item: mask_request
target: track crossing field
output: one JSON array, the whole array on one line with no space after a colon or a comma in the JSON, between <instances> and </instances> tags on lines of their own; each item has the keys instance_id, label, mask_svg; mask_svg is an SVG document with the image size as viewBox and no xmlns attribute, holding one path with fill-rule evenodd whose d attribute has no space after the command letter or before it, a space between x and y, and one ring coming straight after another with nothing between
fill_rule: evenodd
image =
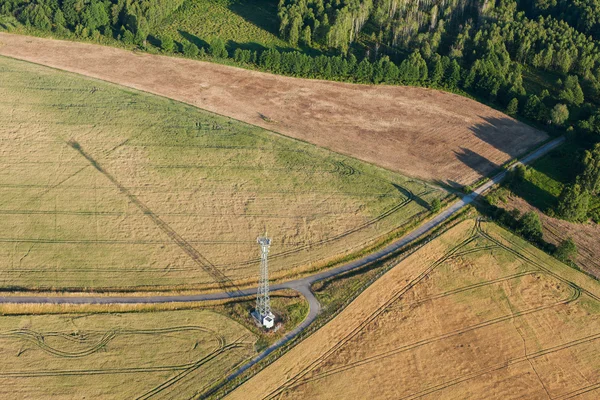
<instances>
[{"instance_id":1,"label":"track crossing field","mask_svg":"<svg viewBox=\"0 0 600 400\"><path fill-rule=\"evenodd\" d=\"M72 399L76 398L101 399L174 399L191 398L234 370L236 366L255 355L254 344L256 337L242 326L222 315L210 311L187 310L175 311L98 314L70 314L3 316L0 320L0 354L2 361L0 368L0 398Z\"/></svg>"},{"instance_id":2,"label":"track crossing field","mask_svg":"<svg viewBox=\"0 0 600 400\"><path fill-rule=\"evenodd\" d=\"M600 394L600 289L598 282L566 266L492 223L467 219L418 250L373 284L338 316L328 324L232 393L227 399L335 399L343 392L346 398L401 399L479 398L528 399L596 399Z\"/></svg>"},{"instance_id":3,"label":"track crossing field","mask_svg":"<svg viewBox=\"0 0 600 400\"><path fill-rule=\"evenodd\" d=\"M427 214L432 201L447 194L437 187L283 136L177 102L41 66L0 57L0 181L0 286L7 288L79 289L228 288L241 284L253 284L257 276L258 254L256 236L266 231L275 239L270 254L272 278L293 277L382 239L395 230Z\"/></svg>"}]
</instances>

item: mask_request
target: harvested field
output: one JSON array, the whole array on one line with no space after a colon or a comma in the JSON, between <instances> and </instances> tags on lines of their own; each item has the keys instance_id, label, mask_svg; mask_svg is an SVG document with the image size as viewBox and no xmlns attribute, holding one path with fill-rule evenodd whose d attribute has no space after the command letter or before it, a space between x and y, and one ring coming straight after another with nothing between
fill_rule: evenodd
<instances>
[{"instance_id":1,"label":"harvested field","mask_svg":"<svg viewBox=\"0 0 600 400\"><path fill-rule=\"evenodd\" d=\"M208 311L189 310L145 313L75 314L3 316L0 320L0 354L3 361L0 367L0 398L71 399L146 399L150 398L173 399L190 398L224 377L241 363L255 355L254 344L256 337L242 326L222 315Z\"/></svg>"},{"instance_id":2,"label":"harvested field","mask_svg":"<svg viewBox=\"0 0 600 400\"><path fill-rule=\"evenodd\" d=\"M340 152L410 176L449 183L469 184L530 147L546 139L546 135L484 105L460 96L423 88L357 85L290 78L197 61L135 53L109 47L0 33L0 54L86 75L165 96Z\"/></svg>"},{"instance_id":3,"label":"harvested field","mask_svg":"<svg viewBox=\"0 0 600 400\"><path fill-rule=\"evenodd\" d=\"M275 239L270 257L272 277L284 279L367 245L426 213L432 200L446 195L441 189L323 149L173 101L26 62L0 57L0 188L0 286L14 288L128 288L145 289L166 287L213 288L256 282L259 261L256 237L266 231Z\"/></svg>"},{"instance_id":4,"label":"harvested field","mask_svg":"<svg viewBox=\"0 0 600 400\"><path fill-rule=\"evenodd\" d=\"M548 216L537 209L518 196L509 195L506 203L500 203L497 205L509 210L518 209L522 214L531 211L536 211L540 217L543 225L543 239L547 242L558 246L563 241L571 237L576 244L578 249L578 254L576 262L582 269L600 279L600 225L593 223L584 224L578 223L573 223Z\"/></svg>"},{"instance_id":5,"label":"harvested field","mask_svg":"<svg viewBox=\"0 0 600 400\"><path fill-rule=\"evenodd\" d=\"M229 395L226 399L334 399L344 392L344 398L367 399L545 399L598 398L600 391L600 285L585 275L564 265L494 224L467 219L414 253L372 285L332 321Z\"/></svg>"}]
</instances>

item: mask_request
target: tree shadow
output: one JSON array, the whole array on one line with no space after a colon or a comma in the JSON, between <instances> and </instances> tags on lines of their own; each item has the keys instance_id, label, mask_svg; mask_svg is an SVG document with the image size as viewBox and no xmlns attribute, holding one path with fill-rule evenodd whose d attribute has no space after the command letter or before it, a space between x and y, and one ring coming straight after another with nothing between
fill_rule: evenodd
<instances>
[{"instance_id":1,"label":"tree shadow","mask_svg":"<svg viewBox=\"0 0 600 400\"><path fill-rule=\"evenodd\" d=\"M514 178L504 183L503 186L506 187L517 196L523 199L533 206L546 213L557 205L557 198L552 194L529 181L525 179L514 177Z\"/></svg>"},{"instance_id":2,"label":"tree shadow","mask_svg":"<svg viewBox=\"0 0 600 400\"><path fill-rule=\"evenodd\" d=\"M536 170L544 174L554 180L566 184L574 182L577 175L582 172L583 168L580 161L583 159L583 150L578 146L572 143L568 143L550 152L536 162Z\"/></svg>"},{"instance_id":3,"label":"tree shadow","mask_svg":"<svg viewBox=\"0 0 600 400\"><path fill-rule=\"evenodd\" d=\"M505 117L492 117L478 116L486 122L476 124L469 128L475 135L479 139L489 144L498 150L506 154L513 158L521 154L528 149L523 148L514 145L515 140L519 140L520 135L512 133L522 131L524 126L523 124L511 118Z\"/></svg>"},{"instance_id":4,"label":"tree shadow","mask_svg":"<svg viewBox=\"0 0 600 400\"><path fill-rule=\"evenodd\" d=\"M291 52L298 51L298 49L296 48L291 47L287 46L275 46L273 47L281 53L286 52ZM305 53L303 50L302 53ZM316 53L311 53L314 54L318 54Z\"/></svg>"},{"instance_id":5,"label":"tree shadow","mask_svg":"<svg viewBox=\"0 0 600 400\"><path fill-rule=\"evenodd\" d=\"M260 53L268 48L263 45L256 42L246 42L242 43L231 40L229 40L226 45L227 50L232 54L236 49L255 51Z\"/></svg>"},{"instance_id":6,"label":"tree shadow","mask_svg":"<svg viewBox=\"0 0 600 400\"><path fill-rule=\"evenodd\" d=\"M161 42L159 38L151 34L152 35L148 35L146 41L151 45L155 47L160 48Z\"/></svg>"},{"instance_id":7,"label":"tree shadow","mask_svg":"<svg viewBox=\"0 0 600 400\"><path fill-rule=\"evenodd\" d=\"M410 199L419 205L427 210L431 210L431 205L419 196L413 193L401 186L394 183L392 183L392 187L393 186L406 197Z\"/></svg>"},{"instance_id":8,"label":"tree shadow","mask_svg":"<svg viewBox=\"0 0 600 400\"><path fill-rule=\"evenodd\" d=\"M277 36L279 29L279 23L277 2L270 0L235 0L228 5L228 8L233 12L256 26Z\"/></svg>"},{"instance_id":9,"label":"tree shadow","mask_svg":"<svg viewBox=\"0 0 600 400\"><path fill-rule=\"evenodd\" d=\"M433 180L433 183L451 193L461 192L464 186L464 185L452 180L445 180L447 181L439 180Z\"/></svg>"},{"instance_id":10,"label":"tree shadow","mask_svg":"<svg viewBox=\"0 0 600 400\"><path fill-rule=\"evenodd\" d=\"M545 212L555 206L557 200L553 194L526 179L510 174L505 181L501 182L501 186L508 188L516 195L522 198L532 205ZM499 165L476 153L469 149L461 148L459 152L455 152L457 159L481 175L486 176L492 172L500 169ZM456 190L456 182L445 182L445 186L449 186Z\"/></svg>"},{"instance_id":11,"label":"tree shadow","mask_svg":"<svg viewBox=\"0 0 600 400\"><path fill-rule=\"evenodd\" d=\"M196 45L199 49L202 48L208 49L209 48L209 44L205 41L194 35L186 31L180 30L178 30L178 33L184 38L190 42Z\"/></svg>"},{"instance_id":12,"label":"tree shadow","mask_svg":"<svg viewBox=\"0 0 600 400\"><path fill-rule=\"evenodd\" d=\"M461 147L459 152L454 151L456 158L464 164L482 176L486 176L500 168L500 166L468 148Z\"/></svg>"}]
</instances>

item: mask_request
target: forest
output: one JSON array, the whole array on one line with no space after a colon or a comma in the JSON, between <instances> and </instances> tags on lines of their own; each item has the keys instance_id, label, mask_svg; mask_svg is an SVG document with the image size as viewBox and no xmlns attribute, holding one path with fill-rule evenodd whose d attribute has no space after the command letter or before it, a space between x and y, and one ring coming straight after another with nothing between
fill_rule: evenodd
<instances>
[{"instance_id":1,"label":"forest","mask_svg":"<svg viewBox=\"0 0 600 400\"><path fill-rule=\"evenodd\" d=\"M0 7L0 13L12 17L28 28L71 38L111 38L127 45L197 58L207 58L292 76L374 84L411 85L425 86L466 94L555 134L564 134L578 145L569 159L573 175L551 211L559 217L574 221L600 220L598 194L600 190L600 44L600 0L280 0L277 6L278 30L276 34L290 44L290 49L269 47L247 48L230 43L217 35L204 45L188 40L177 42L168 36L155 34L157 27L188 0L5 0Z\"/></svg>"}]
</instances>

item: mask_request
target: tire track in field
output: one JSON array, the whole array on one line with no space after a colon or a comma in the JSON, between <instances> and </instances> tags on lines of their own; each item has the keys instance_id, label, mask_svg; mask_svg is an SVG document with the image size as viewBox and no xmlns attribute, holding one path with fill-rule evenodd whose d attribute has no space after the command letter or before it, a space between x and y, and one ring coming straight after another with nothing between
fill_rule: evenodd
<instances>
[{"instance_id":1,"label":"tire track in field","mask_svg":"<svg viewBox=\"0 0 600 400\"><path fill-rule=\"evenodd\" d=\"M398 309L409 308L414 307L427 302L463 292L507 281L529 275L535 275L540 274L540 272L534 271L526 271L514 274L492 280L480 282L470 285L461 287L445 292L439 293L411 303L405 304L399 304L390 306L389 309Z\"/></svg>"},{"instance_id":2,"label":"tire track in field","mask_svg":"<svg viewBox=\"0 0 600 400\"><path fill-rule=\"evenodd\" d=\"M534 359L583 344L590 343L600 339L600 332L592 335L559 345L522 356L510 359L495 365L449 381L431 387L410 395L397 399L400 400L411 400L419 398L432 393L438 392L452 386L498 371L520 363L527 362ZM570 398L575 396L565 397L560 396L552 399L555 400L565 398ZM600 386L599 384L590 386ZM591 388L586 386L586 389ZM590 389L588 391L594 390ZM577 395L582 393L577 393Z\"/></svg>"},{"instance_id":3,"label":"tire track in field","mask_svg":"<svg viewBox=\"0 0 600 400\"><path fill-rule=\"evenodd\" d=\"M517 251L501 242L484 231L479 227L480 232L484 237L493 242L506 251L509 252L518 258L536 267L556 279L571 287L572 287L587 295L598 302L600 302L600 298L593 293L583 288L553 272L547 268L541 263L535 260L535 255L530 253L530 256L526 256L524 253L528 252L525 248L521 251ZM505 239L514 247L519 249L523 246L509 239Z\"/></svg>"},{"instance_id":4,"label":"tire track in field","mask_svg":"<svg viewBox=\"0 0 600 400\"><path fill-rule=\"evenodd\" d=\"M582 387L573 391L553 398L552 400L564 400L574 398L586 393L592 392L596 390L600 389L600 382L583 387Z\"/></svg>"},{"instance_id":5,"label":"tire track in field","mask_svg":"<svg viewBox=\"0 0 600 400\"><path fill-rule=\"evenodd\" d=\"M228 345L224 336L210 329L192 325L166 328L148 329L112 329L108 331L87 331L92 332L104 333L103 338L108 337L112 340L116 335L159 335L190 331L198 331L210 334L216 345L206 354L196 361L181 365L170 365L143 367L92 369L45 371L17 371L0 373L0 377L15 377L19 378L36 377L106 375L159 372L176 372L176 374L138 397L138 399L148 399L154 397L164 390L171 387L191 373L227 352L248 346L243 337L238 338ZM67 358L92 354L105 346L108 343L104 340L88 349L87 354L79 354L83 352L67 352L50 349L44 342L44 337L57 336L72 342L80 343L87 341L81 337L75 336L60 332L51 332L43 333L27 330L17 330L0 334L0 337L11 337L21 339L34 344L53 355L60 357Z\"/></svg>"},{"instance_id":6,"label":"tire track in field","mask_svg":"<svg viewBox=\"0 0 600 400\"><path fill-rule=\"evenodd\" d=\"M164 382L148 391L135 399L137 400L146 400L155 396L164 390L172 386L210 361L221 355L227 350L238 347L240 339L228 346L224 346L199 360L189 368L175 375Z\"/></svg>"},{"instance_id":7,"label":"tire track in field","mask_svg":"<svg viewBox=\"0 0 600 400\"><path fill-rule=\"evenodd\" d=\"M451 249L444 255L428 267L406 285L398 290L383 304L374 311L368 318L364 320L343 338L332 345L332 347L303 369L278 388L267 394L263 399L273 399L280 395L291 387L296 386L297 383L333 355L346 344L359 334L389 307L420 282L432 271L461 249L474 241L477 237L473 235Z\"/></svg>"},{"instance_id":8,"label":"tire track in field","mask_svg":"<svg viewBox=\"0 0 600 400\"><path fill-rule=\"evenodd\" d=\"M174 242L225 291L233 289L235 292L239 292L239 288L235 285L233 281L217 268L188 242L182 237L149 208L107 171L93 158L83 150L81 146L75 141L69 141L67 144L75 150L79 152L83 157L89 161L91 165L113 183L119 190L123 194L148 217L154 222L156 226L160 229Z\"/></svg>"},{"instance_id":9,"label":"tire track in field","mask_svg":"<svg viewBox=\"0 0 600 400\"><path fill-rule=\"evenodd\" d=\"M321 240L309 243L284 251L268 255L270 259L277 259L315 247L330 243L344 238L352 234L371 226L405 207L409 204L414 201L415 196L425 195L431 193L431 191L422 192L416 195L411 191L405 188L404 189L410 193L410 197L405 198L404 200L374 218L363 223L351 229L326 239ZM241 262L218 264L219 267L243 266L255 264L260 261L260 258L255 258Z\"/></svg>"},{"instance_id":10,"label":"tire track in field","mask_svg":"<svg viewBox=\"0 0 600 400\"><path fill-rule=\"evenodd\" d=\"M7 337L16 338L33 344L45 352L52 355L64 358L79 358L88 356L101 350L105 347L118 336L151 335L158 335L190 331L202 332L211 335L217 344L213 352L225 346L225 338L221 335L209 329L198 326L179 326L179 327L148 329L139 330L135 329L112 329L107 331L103 331L100 339L84 349L75 351L66 351L53 347L46 342L46 338L57 337L64 339L68 341L83 344L87 343L87 339L82 336L75 336L60 332L39 332L28 329L21 329L0 333L0 337Z\"/></svg>"},{"instance_id":11,"label":"tire track in field","mask_svg":"<svg viewBox=\"0 0 600 400\"><path fill-rule=\"evenodd\" d=\"M213 264L193 246L191 242L184 239L156 214L144 204L128 189L122 185L90 156L81 147L77 142L71 141L69 145L76 150L95 168L104 175L145 214L152 219L155 224L168 235L171 240L181 247L184 251L196 264L201 266L209 275L216 282L224 289L237 289L234 282L223 273L221 269L234 266L241 267L255 264L260 259L254 258L238 262L218 264ZM340 240L354 233L361 231L400 210L413 201L418 196L431 193L432 188L416 195L407 188L394 185L399 190L403 192L405 199L376 217L348 230L331 237L314 242L304 244L282 252L271 254L272 259L282 258L314 247L321 246ZM328 172L344 176L351 176L357 173L356 168L337 160L329 160L333 168ZM63 181L45 189L38 197L42 196L49 191L61 185ZM84 166L74 174L76 174L88 168ZM13 240L17 243L25 240ZM69 175L65 181L73 177ZM46 241L51 244L55 241ZM5 241L13 241L6 238Z\"/></svg>"},{"instance_id":12,"label":"tire track in field","mask_svg":"<svg viewBox=\"0 0 600 400\"><path fill-rule=\"evenodd\" d=\"M574 292L567 298L559 301L555 303L518 312L512 313L477 324L440 335L432 338L426 339L410 344L377 354L349 364L328 370L322 373L298 382L296 385L297 386L332 375L339 373L389 357L426 345L437 342L467 333L476 330L504 322L514 319L514 318L532 314L561 305L568 304L579 298L579 292ZM294 387L293 385L288 390Z\"/></svg>"},{"instance_id":13,"label":"tire track in field","mask_svg":"<svg viewBox=\"0 0 600 400\"><path fill-rule=\"evenodd\" d=\"M314 370L362 331L365 327L373 321L405 293L420 282L435 269L445 261L460 254L470 254L474 249L468 249L462 252L460 250L478 238L483 238L492 242L494 248L502 248L545 273L562 282L573 290L572 295L568 298L551 305L539 307L534 309L501 317L505 321L517 316L529 314L559 305L573 302L583 293L590 295L593 299L598 298L594 295L549 270L539 263L508 247L485 232L481 227L481 220L477 220L471 236L454 247L408 284L394 295L356 328L326 352L278 388L267 394L263 399L273 399L290 389L307 381L304 377ZM488 325L500 322L492 320L484 323ZM353 368L353 365L340 367L344 369ZM457 331L449 335L461 334L465 332ZM392 350L396 352L405 351L401 348ZM467 329L466 331L479 328L475 326ZM392 355L384 353L380 356L387 356Z\"/></svg>"}]
</instances>

